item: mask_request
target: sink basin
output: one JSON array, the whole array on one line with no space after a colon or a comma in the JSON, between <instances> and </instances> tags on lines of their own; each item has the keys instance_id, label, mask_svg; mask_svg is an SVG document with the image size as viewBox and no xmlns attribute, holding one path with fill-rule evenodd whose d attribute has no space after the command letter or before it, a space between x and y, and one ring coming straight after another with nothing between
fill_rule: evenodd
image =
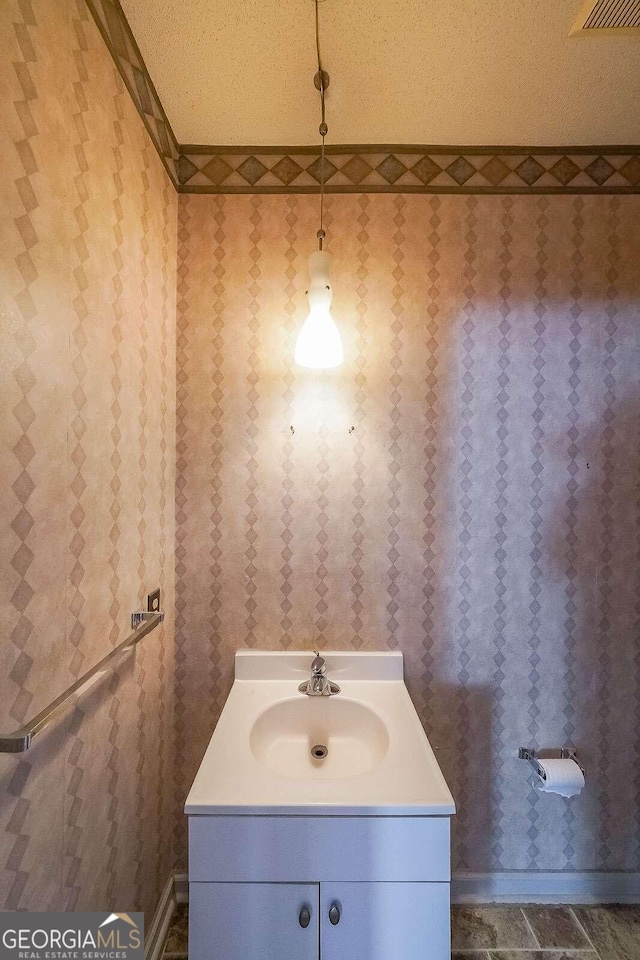
<instances>
[{"instance_id":1,"label":"sink basin","mask_svg":"<svg viewBox=\"0 0 640 960\"><path fill-rule=\"evenodd\" d=\"M297 690L301 682L309 679L312 653L300 651L241 651L236 651L234 682L185 804L185 812L192 817L213 815L242 816L382 816L415 817L449 816L455 812L455 805L403 681L403 658L401 652L323 651L329 679L338 683L341 692L330 697L309 697ZM323 755L320 759L311 755L314 746Z\"/></svg>"},{"instance_id":2,"label":"sink basin","mask_svg":"<svg viewBox=\"0 0 640 960\"><path fill-rule=\"evenodd\" d=\"M361 703L335 695L331 697L299 697L278 702L269 707L255 719L250 735L250 747L255 758L265 767L285 777L311 779L337 779L356 776L372 770L385 756L389 741L386 727L373 710ZM322 750L317 747L326 747L326 754Z\"/></svg>"}]
</instances>

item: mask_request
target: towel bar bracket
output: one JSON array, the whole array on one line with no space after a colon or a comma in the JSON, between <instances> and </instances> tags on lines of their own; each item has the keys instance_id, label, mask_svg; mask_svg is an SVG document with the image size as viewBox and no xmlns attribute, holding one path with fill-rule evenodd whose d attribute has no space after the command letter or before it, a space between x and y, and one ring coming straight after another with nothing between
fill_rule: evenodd
<instances>
[{"instance_id":1,"label":"towel bar bracket","mask_svg":"<svg viewBox=\"0 0 640 960\"><path fill-rule=\"evenodd\" d=\"M142 611L138 611L131 614L131 629L134 631L138 629L142 623L154 621L154 618L160 617L160 622L163 622L164 616L163 612Z\"/></svg>"}]
</instances>

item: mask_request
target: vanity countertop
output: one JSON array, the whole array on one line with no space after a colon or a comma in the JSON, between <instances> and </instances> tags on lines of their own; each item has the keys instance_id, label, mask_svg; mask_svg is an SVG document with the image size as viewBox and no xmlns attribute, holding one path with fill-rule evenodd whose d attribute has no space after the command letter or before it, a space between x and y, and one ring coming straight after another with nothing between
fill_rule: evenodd
<instances>
[{"instance_id":1,"label":"vanity countertop","mask_svg":"<svg viewBox=\"0 0 640 960\"><path fill-rule=\"evenodd\" d=\"M298 692L298 685L308 678L313 653L302 652L237 651L235 661L235 680L184 807L187 815L388 816L451 816L456 807L403 681L403 660L401 652L323 652L329 679L338 683L342 692L330 697L310 697ZM309 751L318 741L328 748L327 759L316 761Z\"/></svg>"}]
</instances>

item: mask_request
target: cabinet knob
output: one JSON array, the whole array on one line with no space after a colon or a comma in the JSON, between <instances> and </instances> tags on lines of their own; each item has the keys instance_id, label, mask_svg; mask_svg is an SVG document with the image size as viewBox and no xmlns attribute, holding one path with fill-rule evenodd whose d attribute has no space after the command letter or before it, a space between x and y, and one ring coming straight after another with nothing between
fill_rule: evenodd
<instances>
[{"instance_id":1,"label":"cabinet knob","mask_svg":"<svg viewBox=\"0 0 640 960\"><path fill-rule=\"evenodd\" d=\"M305 905L300 911L299 916L299 923L302 928L306 928L309 926L311 918L311 912L309 907Z\"/></svg>"},{"instance_id":2,"label":"cabinet knob","mask_svg":"<svg viewBox=\"0 0 640 960\"><path fill-rule=\"evenodd\" d=\"M340 921L341 916L340 911L338 904L335 901L330 907L328 916L329 920L332 925L337 925Z\"/></svg>"}]
</instances>

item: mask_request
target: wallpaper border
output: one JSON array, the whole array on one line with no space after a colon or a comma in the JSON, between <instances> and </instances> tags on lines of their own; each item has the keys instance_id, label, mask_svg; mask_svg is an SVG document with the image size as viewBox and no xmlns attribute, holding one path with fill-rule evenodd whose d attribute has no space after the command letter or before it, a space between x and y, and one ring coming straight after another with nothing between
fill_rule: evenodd
<instances>
[{"instance_id":1,"label":"wallpaper border","mask_svg":"<svg viewBox=\"0 0 640 960\"><path fill-rule=\"evenodd\" d=\"M325 187L330 193L403 193L512 194L640 193L640 146L555 147L388 145L333 145L326 148ZM209 147L202 145L183 145L178 165L179 191L186 193L315 193L319 187L322 164L319 147Z\"/></svg>"},{"instance_id":2,"label":"wallpaper border","mask_svg":"<svg viewBox=\"0 0 640 960\"><path fill-rule=\"evenodd\" d=\"M324 176L327 193L514 194L640 194L640 145L556 146L552 147L343 144L327 146ZM85 0L160 157L179 193L191 194L301 194L318 192L321 176L320 146L221 146L178 143L172 129L119 0Z\"/></svg>"},{"instance_id":3,"label":"wallpaper border","mask_svg":"<svg viewBox=\"0 0 640 960\"><path fill-rule=\"evenodd\" d=\"M101 34L107 48L126 86L130 96L175 187L179 183L177 172L180 154L179 146L127 19L118 0L84 0Z\"/></svg>"}]
</instances>

